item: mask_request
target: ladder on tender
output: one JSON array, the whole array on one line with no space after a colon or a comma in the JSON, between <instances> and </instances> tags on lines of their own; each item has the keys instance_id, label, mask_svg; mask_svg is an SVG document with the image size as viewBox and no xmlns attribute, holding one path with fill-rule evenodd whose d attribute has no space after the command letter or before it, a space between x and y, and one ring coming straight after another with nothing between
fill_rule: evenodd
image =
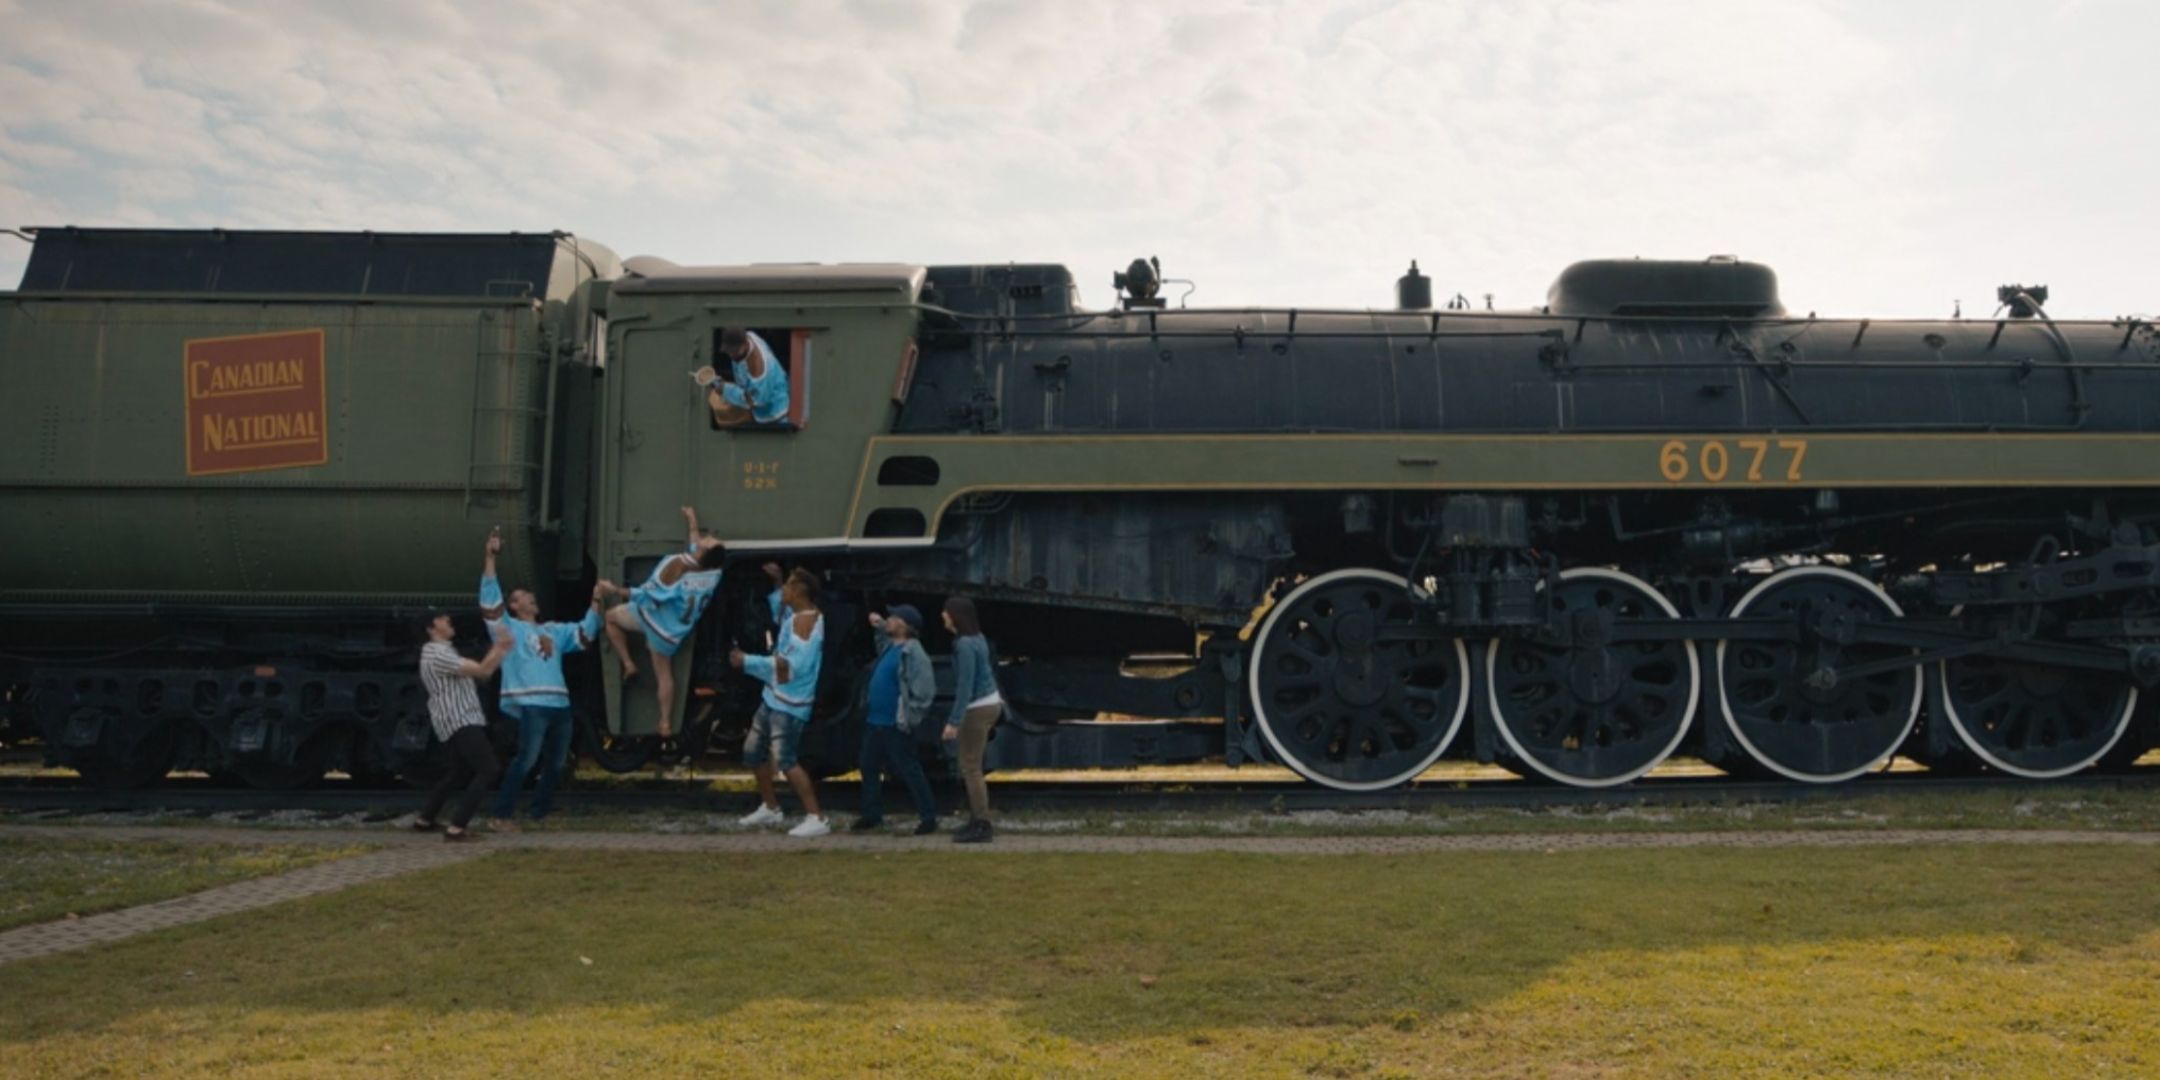
<instances>
[{"instance_id":1,"label":"ladder on tender","mask_svg":"<svg viewBox=\"0 0 2160 1080\"><path fill-rule=\"evenodd\" d=\"M525 513L538 521L545 501L546 471L556 381L545 348L514 349L518 329L516 318L504 319L495 311L484 311L478 323L463 509L468 520L487 517L521 494L528 494ZM531 399L523 381L531 376L546 380L546 408L520 404Z\"/></svg>"}]
</instances>

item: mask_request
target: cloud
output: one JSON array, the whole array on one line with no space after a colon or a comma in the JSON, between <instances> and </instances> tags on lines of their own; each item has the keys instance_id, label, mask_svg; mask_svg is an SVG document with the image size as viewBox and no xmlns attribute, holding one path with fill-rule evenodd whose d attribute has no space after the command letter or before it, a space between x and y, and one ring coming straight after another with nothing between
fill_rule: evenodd
<instances>
[{"instance_id":1,"label":"cloud","mask_svg":"<svg viewBox=\"0 0 2160 1080\"><path fill-rule=\"evenodd\" d=\"M2160 162L2118 120L2123 104L2151 101L2134 48L2160 20L2143 6L2097 1L2042 11L2005 3L1888 12L1839 0L1462 3L1343 0L1291 3L804 0L785 4L236 3L0 0L0 216L5 222L376 229L571 229L619 248L687 261L1068 261L1098 303L1111 270L1142 253L1201 283L1195 302L1384 305L1400 268L1415 256L1443 287L1531 305L1563 264L1584 256L1741 254L1777 264L1797 308L1928 314L1990 293L1994 277L2056 274L2059 303L2092 315L2155 305L2138 250L2156 228L2137 180ZM0 246L0 280L21 265Z\"/></svg>"}]
</instances>

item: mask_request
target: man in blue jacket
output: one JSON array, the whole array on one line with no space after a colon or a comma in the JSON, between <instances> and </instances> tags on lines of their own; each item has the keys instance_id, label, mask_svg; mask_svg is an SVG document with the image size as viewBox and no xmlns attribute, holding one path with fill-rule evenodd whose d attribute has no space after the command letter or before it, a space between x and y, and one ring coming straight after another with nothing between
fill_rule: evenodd
<instances>
[{"instance_id":1,"label":"man in blue jacket","mask_svg":"<svg viewBox=\"0 0 2160 1080\"><path fill-rule=\"evenodd\" d=\"M509 594L505 619L505 598L496 576L496 558L503 545L499 527L489 533L478 601L492 636L509 635L513 645L501 668L500 706L503 713L519 723L518 753L504 775L492 811L491 828L516 832L514 817L517 794L537 763L542 770L529 811L535 822L547 816L567 762L574 723L562 662L567 654L590 648L601 632L603 596L614 588L611 582L599 581L584 618L578 623L538 621L539 606L532 590L519 588Z\"/></svg>"},{"instance_id":2,"label":"man in blue jacket","mask_svg":"<svg viewBox=\"0 0 2160 1080\"><path fill-rule=\"evenodd\" d=\"M906 786L919 820L914 835L927 835L937 830L937 809L915 747L914 731L928 715L935 692L935 681L929 657L917 638L923 619L917 607L899 603L885 616L870 614L868 622L877 636L877 659L868 687L864 735L859 761L862 783L861 811L849 831L866 832L880 828L883 821L882 782L887 770L898 776Z\"/></svg>"}]
</instances>

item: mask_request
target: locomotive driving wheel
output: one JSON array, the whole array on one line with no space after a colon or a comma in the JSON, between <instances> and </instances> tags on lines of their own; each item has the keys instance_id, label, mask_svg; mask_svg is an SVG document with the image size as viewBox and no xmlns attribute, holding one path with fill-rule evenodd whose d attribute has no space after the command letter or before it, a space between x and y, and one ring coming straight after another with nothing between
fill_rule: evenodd
<instances>
[{"instance_id":1,"label":"locomotive driving wheel","mask_svg":"<svg viewBox=\"0 0 2160 1080\"><path fill-rule=\"evenodd\" d=\"M1348 568L1304 580L1273 608L1259 630L1249 672L1249 688L1257 724L1277 758L1311 781L1342 790L1374 790L1407 782L1437 761L1459 729L1469 706L1468 653L1461 639L1440 638L1421 626L1404 577L1377 571Z\"/></svg>"},{"instance_id":2,"label":"locomotive driving wheel","mask_svg":"<svg viewBox=\"0 0 2160 1080\"><path fill-rule=\"evenodd\" d=\"M1569 645L1552 644L1531 639L1494 639L1486 653L1487 688L1497 729L1512 757L1548 779L1578 787L1605 787L1636 779L1671 755L1692 723L1700 691L1699 663L1692 641L1613 641L1612 632L1618 623L1678 618L1678 611L1648 583L1616 569L1578 568L1561 572L1559 584L1544 598L1554 615L1568 625Z\"/></svg>"},{"instance_id":3,"label":"locomotive driving wheel","mask_svg":"<svg viewBox=\"0 0 2160 1080\"><path fill-rule=\"evenodd\" d=\"M1887 762L1913 730L1922 704L1922 676L1918 665L1896 666L1853 677L1841 675L1841 669L1892 660L1917 650L1858 642L1854 630L1868 622L1903 618L1902 609L1878 587L1851 571L1827 566L1802 566L1774 572L1750 589L1732 608L1730 617L1796 623L1798 640L1754 640L1738 638L1720 642L1715 657L1720 704L1728 732L1754 762L1779 775L1802 782L1833 783L1851 779Z\"/></svg>"},{"instance_id":4,"label":"locomotive driving wheel","mask_svg":"<svg viewBox=\"0 0 2160 1080\"><path fill-rule=\"evenodd\" d=\"M591 756L600 767L611 773L620 774L638 771L646 767L658 753L657 739L616 734L608 730L605 722L579 710L575 715L575 748Z\"/></svg>"},{"instance_id":5,"label":"locomotive driving wheel","mask_svg":"<svg viewBox=\"0 0 2160 1080\"><path fill-rule=\"evenodd\" d=\"M1960 743L1984 764L1999 771L2031 779L2055 779L2084 769L2104 758L2128 730L2138 703L2139 692L2130 677L1976 655L1941 661L1934 675L1941 680L1943 712ZM1962 607L1951 610L1951 616L1962 615Z\"/></svg>"}]
</instances>

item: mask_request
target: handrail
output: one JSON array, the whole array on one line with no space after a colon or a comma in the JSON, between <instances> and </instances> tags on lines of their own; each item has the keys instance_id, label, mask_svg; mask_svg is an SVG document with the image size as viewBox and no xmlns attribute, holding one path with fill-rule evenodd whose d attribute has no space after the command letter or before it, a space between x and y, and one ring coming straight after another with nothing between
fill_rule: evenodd
<instances>
[{"instance_id":1,"label":"handrail","mask_svg":"<svg viewBox=\"0 0 2160 1080\"><path fill-rule=\"evenodd\" d=\"M552 487L557 399L557 390L561 373L549 357L542 356L540 369L547 382L546 403L543 412L541 436L543 443L540 483L540 498L536 526L543 533L553 533L560 524L550 520L552 505Z\"/></svg>"},{"instance_id":2,"label":"handrail","mask_svg":"<svg viewBox=\"0 0 2160 1080\"><path fill-rule=\"evenodd\" d=\"M99 290L0 290L0 298L15 300L59 301L69 300L208 303L291 304L395 305L450 307L536 307L542 302L537 298L479 294L448 296L425 296L394 294L312 293L175 292Z\"/></svg>"}]
</instances>

